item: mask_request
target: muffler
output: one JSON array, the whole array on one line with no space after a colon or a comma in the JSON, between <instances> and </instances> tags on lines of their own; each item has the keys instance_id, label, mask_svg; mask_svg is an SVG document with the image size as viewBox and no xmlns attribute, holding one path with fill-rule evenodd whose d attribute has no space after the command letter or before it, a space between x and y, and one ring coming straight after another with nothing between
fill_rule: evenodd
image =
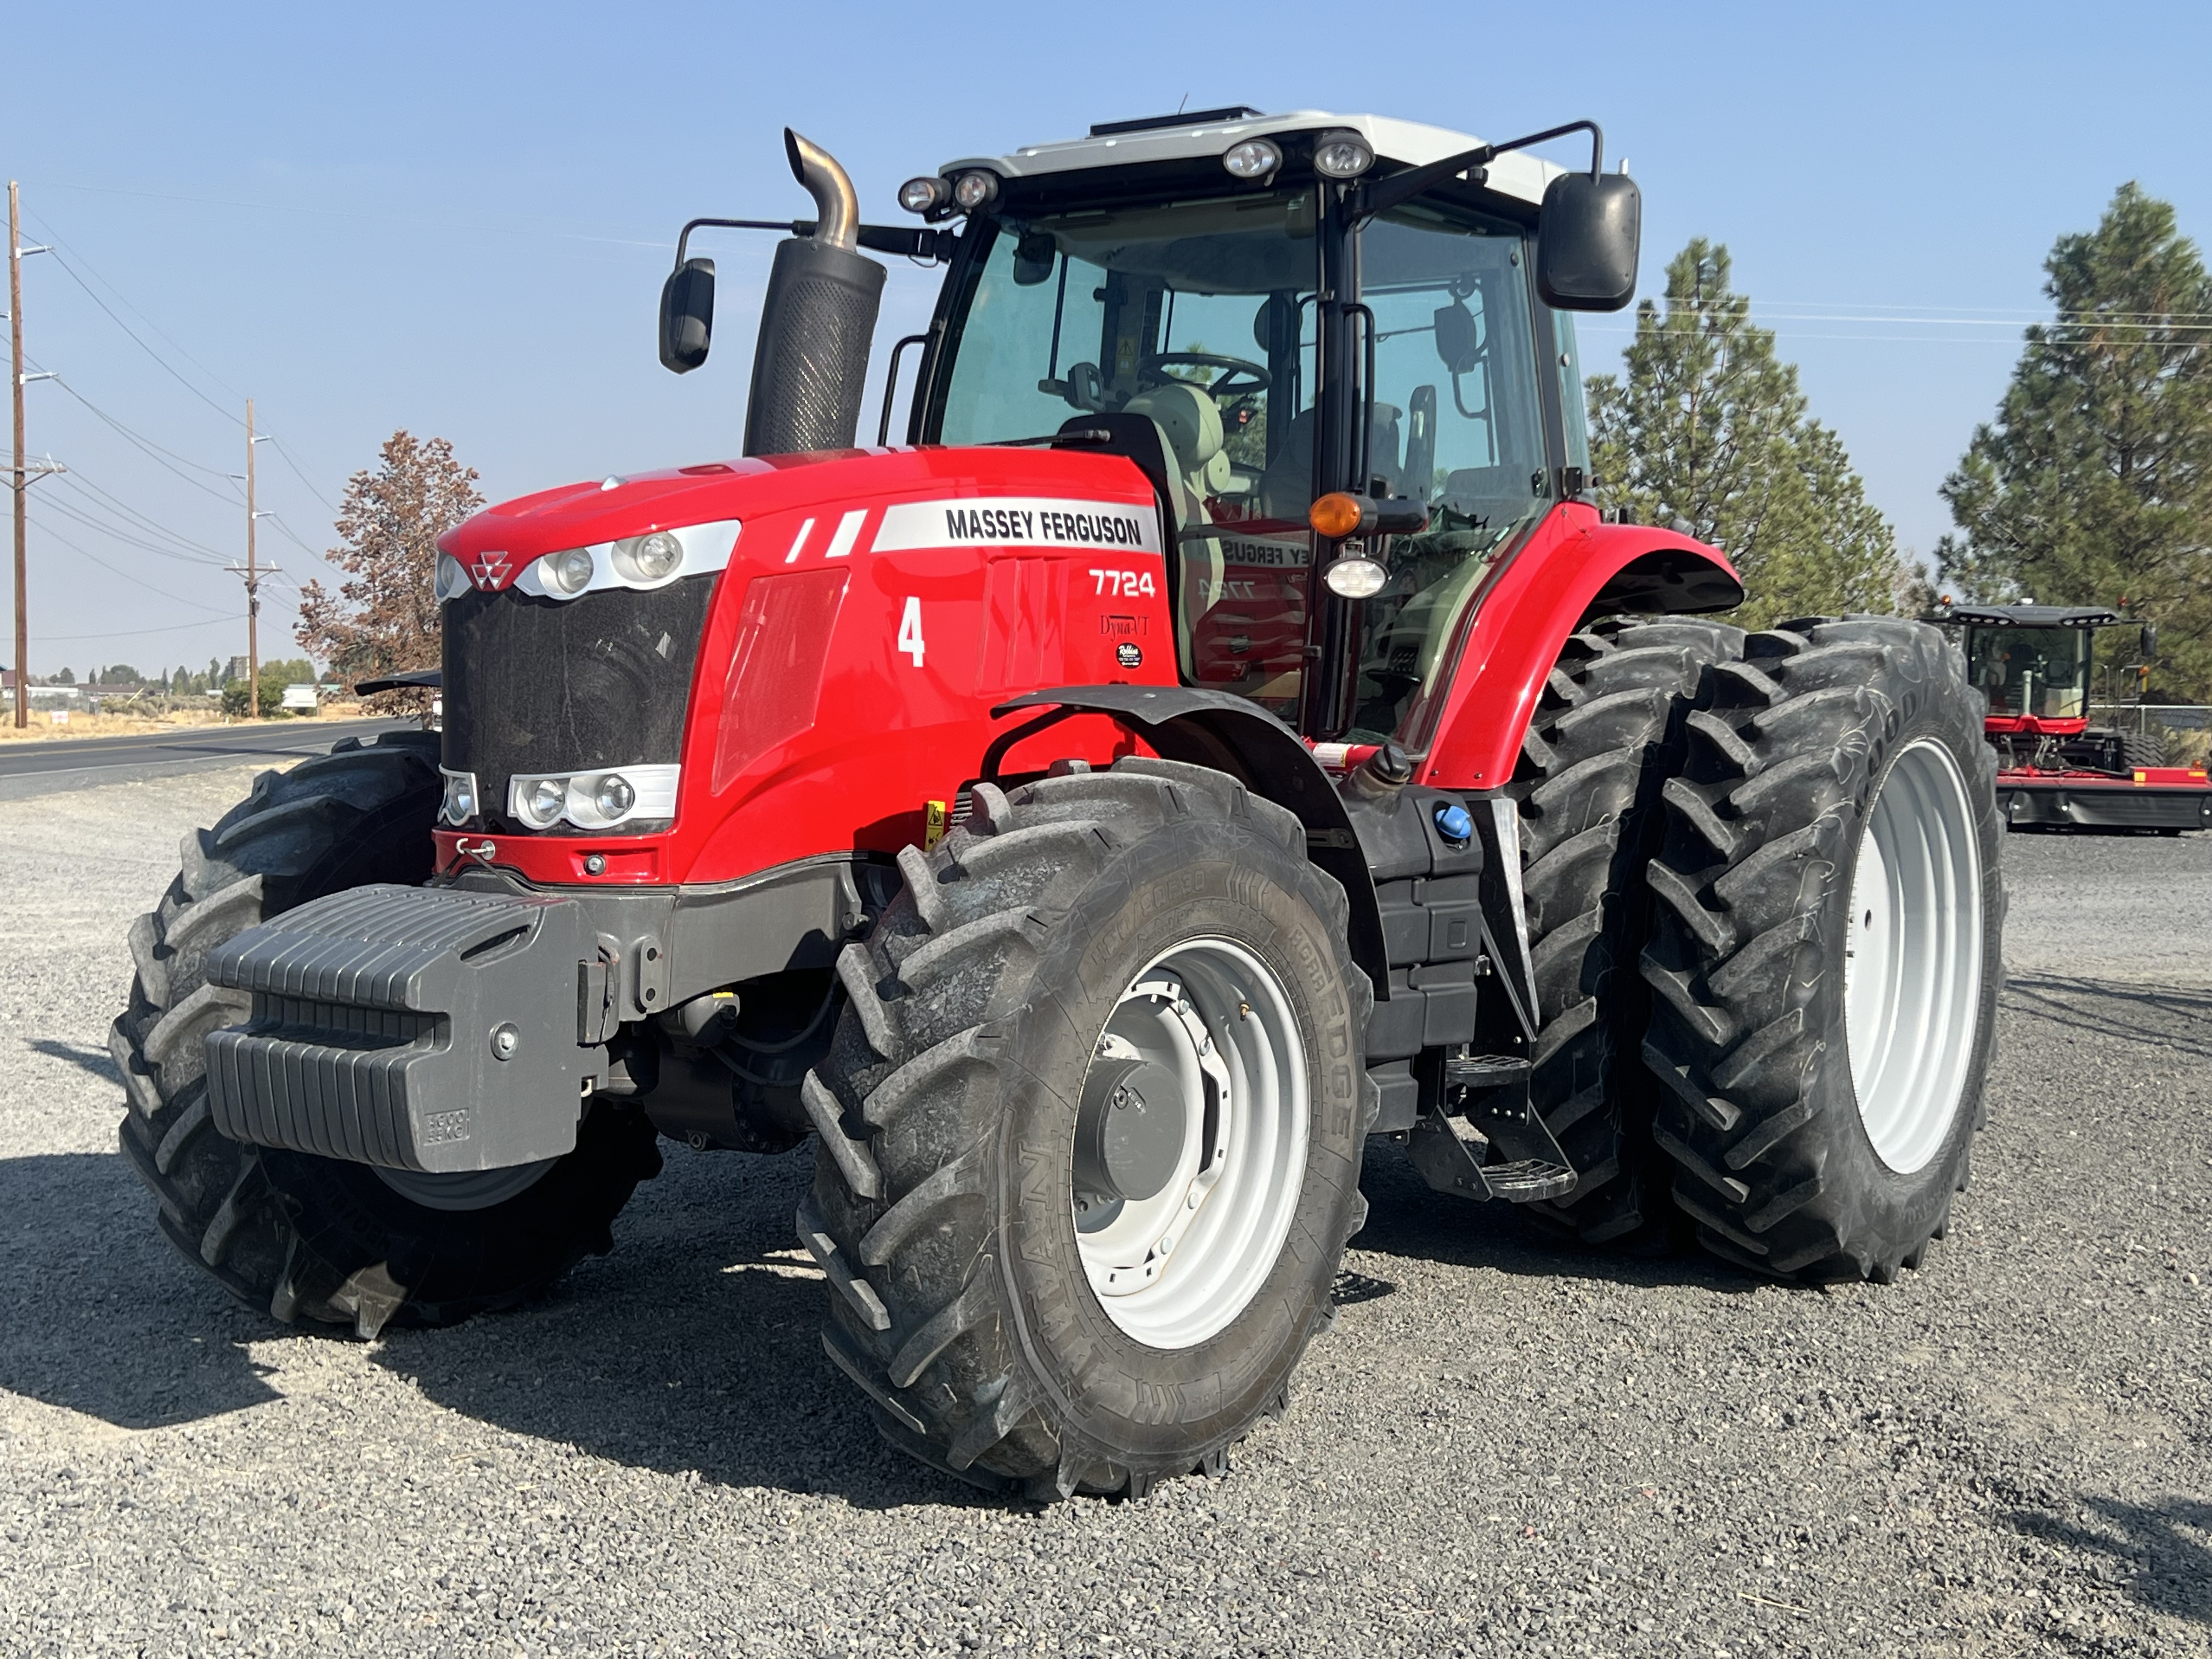
<instances>
[{"instance_id":1,"label":"muffler","mask_svg":"<svg viewBox=\"0 0 2212 1659\"><path fill-rule=\"evenodd\" d=\"M786 128L787 150L794 175L813 197L817 209L814 235L783 240L776 248L764 300L753 368L743 451L749 457L851 447L855 441L872 336L886 276L885 267L857 252L859 221L857 194L847 172L823 150Z\"/></svg>"}]
</instances>

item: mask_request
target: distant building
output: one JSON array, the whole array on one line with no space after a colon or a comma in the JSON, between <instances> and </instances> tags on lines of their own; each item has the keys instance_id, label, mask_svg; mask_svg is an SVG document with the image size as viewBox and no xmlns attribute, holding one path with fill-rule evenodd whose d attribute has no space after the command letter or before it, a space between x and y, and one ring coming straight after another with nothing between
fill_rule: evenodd
<instances>
[{"instance_id":1,"label":"distant building","mask_svg":"<svg viewBox=\"0 0 2212 1659\"><path fill-rule=\"evenodd\" d=\"M242 681L249 678L249 659L244 655L234 655L228 659L224 676L227 681Z\"/></svg>"}]
</instances>

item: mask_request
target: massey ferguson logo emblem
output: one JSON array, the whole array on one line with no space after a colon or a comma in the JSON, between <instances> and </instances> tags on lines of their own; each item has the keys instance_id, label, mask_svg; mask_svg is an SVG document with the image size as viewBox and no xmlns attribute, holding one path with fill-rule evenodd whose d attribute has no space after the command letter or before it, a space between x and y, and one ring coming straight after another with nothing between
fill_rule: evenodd
<instances>
[{"instance_id":1,"label":"massey ferguson logo emblem","mask_svg":"<svg viewBox=\"0 0 2212 1659\"><path fill-rule=\"evenodd\" d=\"M506 553L495 551L480 554L468 568L477 587L484 591L492 591L508 576L510 567L509 558Z\"/></svg>"}]
</instances>

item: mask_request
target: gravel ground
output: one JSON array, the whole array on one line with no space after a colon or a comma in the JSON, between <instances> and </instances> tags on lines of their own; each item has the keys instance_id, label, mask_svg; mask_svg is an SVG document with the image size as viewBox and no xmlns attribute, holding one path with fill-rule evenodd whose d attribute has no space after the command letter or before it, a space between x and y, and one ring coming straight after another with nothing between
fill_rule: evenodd
<instances>
[{"instance_id":1,"label":"gravel ground","mask_svg":"<svg viewBox=\"0 0 2212 1659\"><path fill-rule=\"evenodd\" d=\"M883 1449L813 1340L822 1286L790 1237L805 1159L672 1155L617 1229L617 1248L530 1311L368 1345L280 1332L172 1256L112 1143L120 1097L103 1041L128 972L123 929L168 879L180 831L212 819L247 783L241 770L0 805L17 864L0 939L0 1653L852 1653L2173 1654L2212 1652L2212 841L2011 838L2012 964L1991 1122L1952 1237L1898 1286L1802 1292L1757 1284L1694 1257L1626 1263L1551 1246L1516 1212L1430 1194L1394 1155L1370 1164L1375 1218L1350 1256L1336 1331L1315 1346L1289 1415L1255 1433L1225 1480L1174 1482L1147 1502L1030 1507L988 1502Z\"/></svg>"}]
</instances>

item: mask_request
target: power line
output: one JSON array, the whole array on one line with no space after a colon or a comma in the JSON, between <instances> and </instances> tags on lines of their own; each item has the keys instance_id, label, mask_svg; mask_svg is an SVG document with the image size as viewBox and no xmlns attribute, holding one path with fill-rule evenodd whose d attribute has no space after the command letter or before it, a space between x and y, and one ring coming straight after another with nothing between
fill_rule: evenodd
<instances>
[{"instance_id":1,"label":"power line","mask_svg":"<svg viewBox=\"0 0 2212 1659\"><path fill-rule=\"evenodd\" d=\"M32 521L39 525L41 532L95 564L124 580L172 602L209 611L211 615L226 618L234 616L233 611L169 592L132 574L110 564L53 528L33 513Z\"/></svg>"}]
</instances>

